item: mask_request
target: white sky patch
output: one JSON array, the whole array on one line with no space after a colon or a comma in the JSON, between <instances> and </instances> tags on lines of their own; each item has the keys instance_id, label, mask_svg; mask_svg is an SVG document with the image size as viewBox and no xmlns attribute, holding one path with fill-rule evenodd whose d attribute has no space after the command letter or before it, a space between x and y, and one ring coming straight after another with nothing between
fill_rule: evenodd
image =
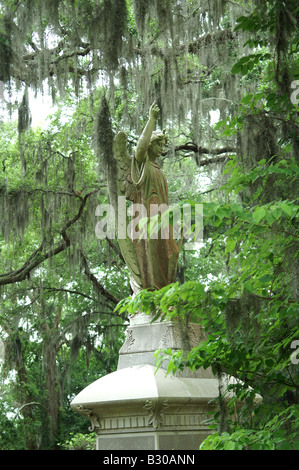
<instances>
[{"instance_id":1,"label":"white sky patch","mask_svg":"<svg viewBox=\"0 0 299 470\"><path fill-rule=\"evenodd\" d=\"M46 120L49 115L55 112L58 106L53 106L51 97L45 94L46 95L38 94L37 97L33 91L29 92L29 105L32 117L32 127L34 128L38 127L45 128L47 124Z\"/></svg>"},{"instance_id":2,"label":"white sky patch","mask_svg":"<svg viewBox=\"0 0 299 470\"><path fill-rule=\"evenodd\" d=\"M209 112L210 116L210 120L211 118L210 124L212 125L218 122L220 117L220 111L218 110L212 110Z\"/></svg>"}]
</instances>

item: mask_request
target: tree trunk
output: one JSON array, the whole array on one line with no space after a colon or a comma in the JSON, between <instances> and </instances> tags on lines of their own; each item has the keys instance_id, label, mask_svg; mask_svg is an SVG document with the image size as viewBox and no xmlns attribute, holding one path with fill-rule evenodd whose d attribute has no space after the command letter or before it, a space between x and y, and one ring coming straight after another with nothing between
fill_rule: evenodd
<instances>
[{"instance_id":1,"label":"tree trunk","mask_svg":"<svg viewBox=\"0 0 299 470\"><path fill-rule=\"evenodd\" d=\"M30 391L31 387L30 380L26 369L24 357L22 349L22 345L20 340L16 338L16 343L18 343L18 349L16 355L16 367L19 383L21 395L22 405L22 413L24 417L25 427L25 434L26 450L38 450L38 445L35 433L33 429L34 423L34 417L33 410L31 406L27 406L25 405L31 403L34 399Z\"/></svg>"},{"instance_id":2,"label":"tree trunk","mask_svg":"<svg viewBox=\"0 0 299 470\"><path fill-rule=\"evenodd\" d=\"M47 403L49 423L49 433L50 447L55 447L57 437L59 429L59 395L58 391L57 368L56 360L57 352L57 345L55 341L55 335L53 339L52 337L46 347L45 356L46 365L47 381L48 403Z\"/></svg>"}]
</instances>

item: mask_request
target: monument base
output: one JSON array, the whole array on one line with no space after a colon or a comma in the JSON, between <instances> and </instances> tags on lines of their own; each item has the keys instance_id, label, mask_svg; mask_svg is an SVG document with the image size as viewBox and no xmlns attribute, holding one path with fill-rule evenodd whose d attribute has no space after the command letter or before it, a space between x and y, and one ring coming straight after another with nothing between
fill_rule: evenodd
<instances>
[{"instance_id":1,"label":"monument base","mask_svg":"<svg viewBox=\"0 0 299 470\"><path fill-rule=\"evenodd\" d=\"M152 365L146 364L122 369L101 378L84 389L71 403L72 408L84 416L88 417L92 424L90 430L95 430L97 434L97 450L198 450L200 443L211 433L208 426L211 412L215 411L216 403L210 402L213 398L217 401L218 391L218 381L214 379L175 377L171 375L165 375L165 370L159 369Z\"/></svg>"},{"instance_id":2,"label":"monument base","mask_svg":"<svg viewBox=\"0 0 299 470\"><path fill-rule=\"evenodd\" d=\"M137 433L133 435L128 435L116 434L113 436L98 437L96 450L143 450L147 451L154 450L182 450L186 451L191 450L198 449L199 442L201 442L209 435L205 432L193 434L189 432L181 433L176 432L171 434L172 433L151 432L153 433Z\"/></svg>"},{"instance_id":3,"label":"monument base","mask_svg":"<svg viewBox=\"0 0 299 470\"><path fill-rule=\"evenodd\" d=\"M97 449L105 451L118 450L198 450L201 443L211 432L209 425L217 406L219 391L219 383L212 373L211 369L200 369L196 371L185 370L176 372L175 376L171 374L166 375L167 361L158 369L155 364L154 352L158 349L182 350L187 351L201 342L205 338L200 324L182 324L182 322L154 322L148 315L138 314L130 319L126 340L119 353L118 370L99 379L87 387L75 397L71 404L73 409L91 421L90 431L97 431ZM227 378L227 384L235 382L235 378ZM262 398L257 397L257 403Z\"/></svg>"},{"instance_id":4,"label":"monument base","mask_svg":"<svg viewBox=\"0 0 299 470\"><path fill-rule=\"evenodd\" d=\"M187 369L176 373L166 375L167 361L157 370L154 353L157 349L170 349L174 351L182 349L186 351L199 344L205 338L200 324L187 324L180 322L153 321L152 317L142 314L138 314L131 317L126 340L120 351L117 371L101 378L85 388L71 403L71 408L91 420L92 425L89 429L97 432L97 450L198 450L201 442L210 434L209 421L217 406L218 392L218 381L209 369L200 369L194 372Z\"/></svg>"},{"instance_id":5,"label":"monument base","mask_svg":"<svg viewBox=\"0 0 299 470\"><path fill-rule=\"evenodd\" d=\"M186 323L182 321L153 321L153 316L148 315L141 313L137 313L130 318L130 324L127 329L125 342L119 352L118 370L129 367L142 364L150 364L156 367L156 362L155 353L157 350L170 349L173 353L179 350L189 351L205 339L205 336L202 327L199 323ZM176 372L176 377L185 377L214 378L210 369L200 369L194 372L189 369ZM168 362L166 359L161 366L166 371Z\"/></svg>"}]
</instances>

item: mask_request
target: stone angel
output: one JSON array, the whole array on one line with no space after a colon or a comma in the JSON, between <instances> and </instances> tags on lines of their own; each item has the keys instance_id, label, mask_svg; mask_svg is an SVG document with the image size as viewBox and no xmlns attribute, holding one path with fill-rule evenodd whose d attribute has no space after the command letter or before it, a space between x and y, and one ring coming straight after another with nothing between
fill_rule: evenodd
<instances>
[{"instance_id":1,"label":"stone angel","mask_svg":"<svg viewBox=\"0 0 299 470\"><path fill-rule=\"evenodd\" d=\"M158 207L168 207L168 187L165 175L156 160L161 156L168 139L165 131L155 130L156 121L160 110L155 102L150 108L148 121L138 141L135 153L131 158L127 149L127 138L125 133L121 131L115 136L113 149L116 162L118 175L117 179L118 195L133 203L134 207L138 209L143 208L145 217L155 212ZM173 235L172 227L169 228L167 237L161 237L161 230L156 237L150 237L145 231L144 236L135 237L126 230L128 222L125 205L121 209L118 203L118 220L122 220L124 237L118 240L122 254L130 272L131 287L135 293L145 288L154 289L159 289L175 281L179 251L179 246Z\"/></svg>"}]
</instances>

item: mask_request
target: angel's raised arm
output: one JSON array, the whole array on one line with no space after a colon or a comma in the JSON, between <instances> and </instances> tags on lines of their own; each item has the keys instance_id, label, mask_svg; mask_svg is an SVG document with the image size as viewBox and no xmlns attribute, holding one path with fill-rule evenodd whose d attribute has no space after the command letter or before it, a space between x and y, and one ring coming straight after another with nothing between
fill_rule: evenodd
<instances>
[{"instance_id":1,"label":"angel's raised arm","mask_svg":"<svg viewBox=\"0 0 299 470\"><path fill-rule=\"evenodd\" d=\"M145 160L152 133L155 127L156 121L158 117L160 110L155 101L150 108L148 121L138 141L135 154L135 157L138 162L141 163Z\"/></svg>"}]
</instances>

